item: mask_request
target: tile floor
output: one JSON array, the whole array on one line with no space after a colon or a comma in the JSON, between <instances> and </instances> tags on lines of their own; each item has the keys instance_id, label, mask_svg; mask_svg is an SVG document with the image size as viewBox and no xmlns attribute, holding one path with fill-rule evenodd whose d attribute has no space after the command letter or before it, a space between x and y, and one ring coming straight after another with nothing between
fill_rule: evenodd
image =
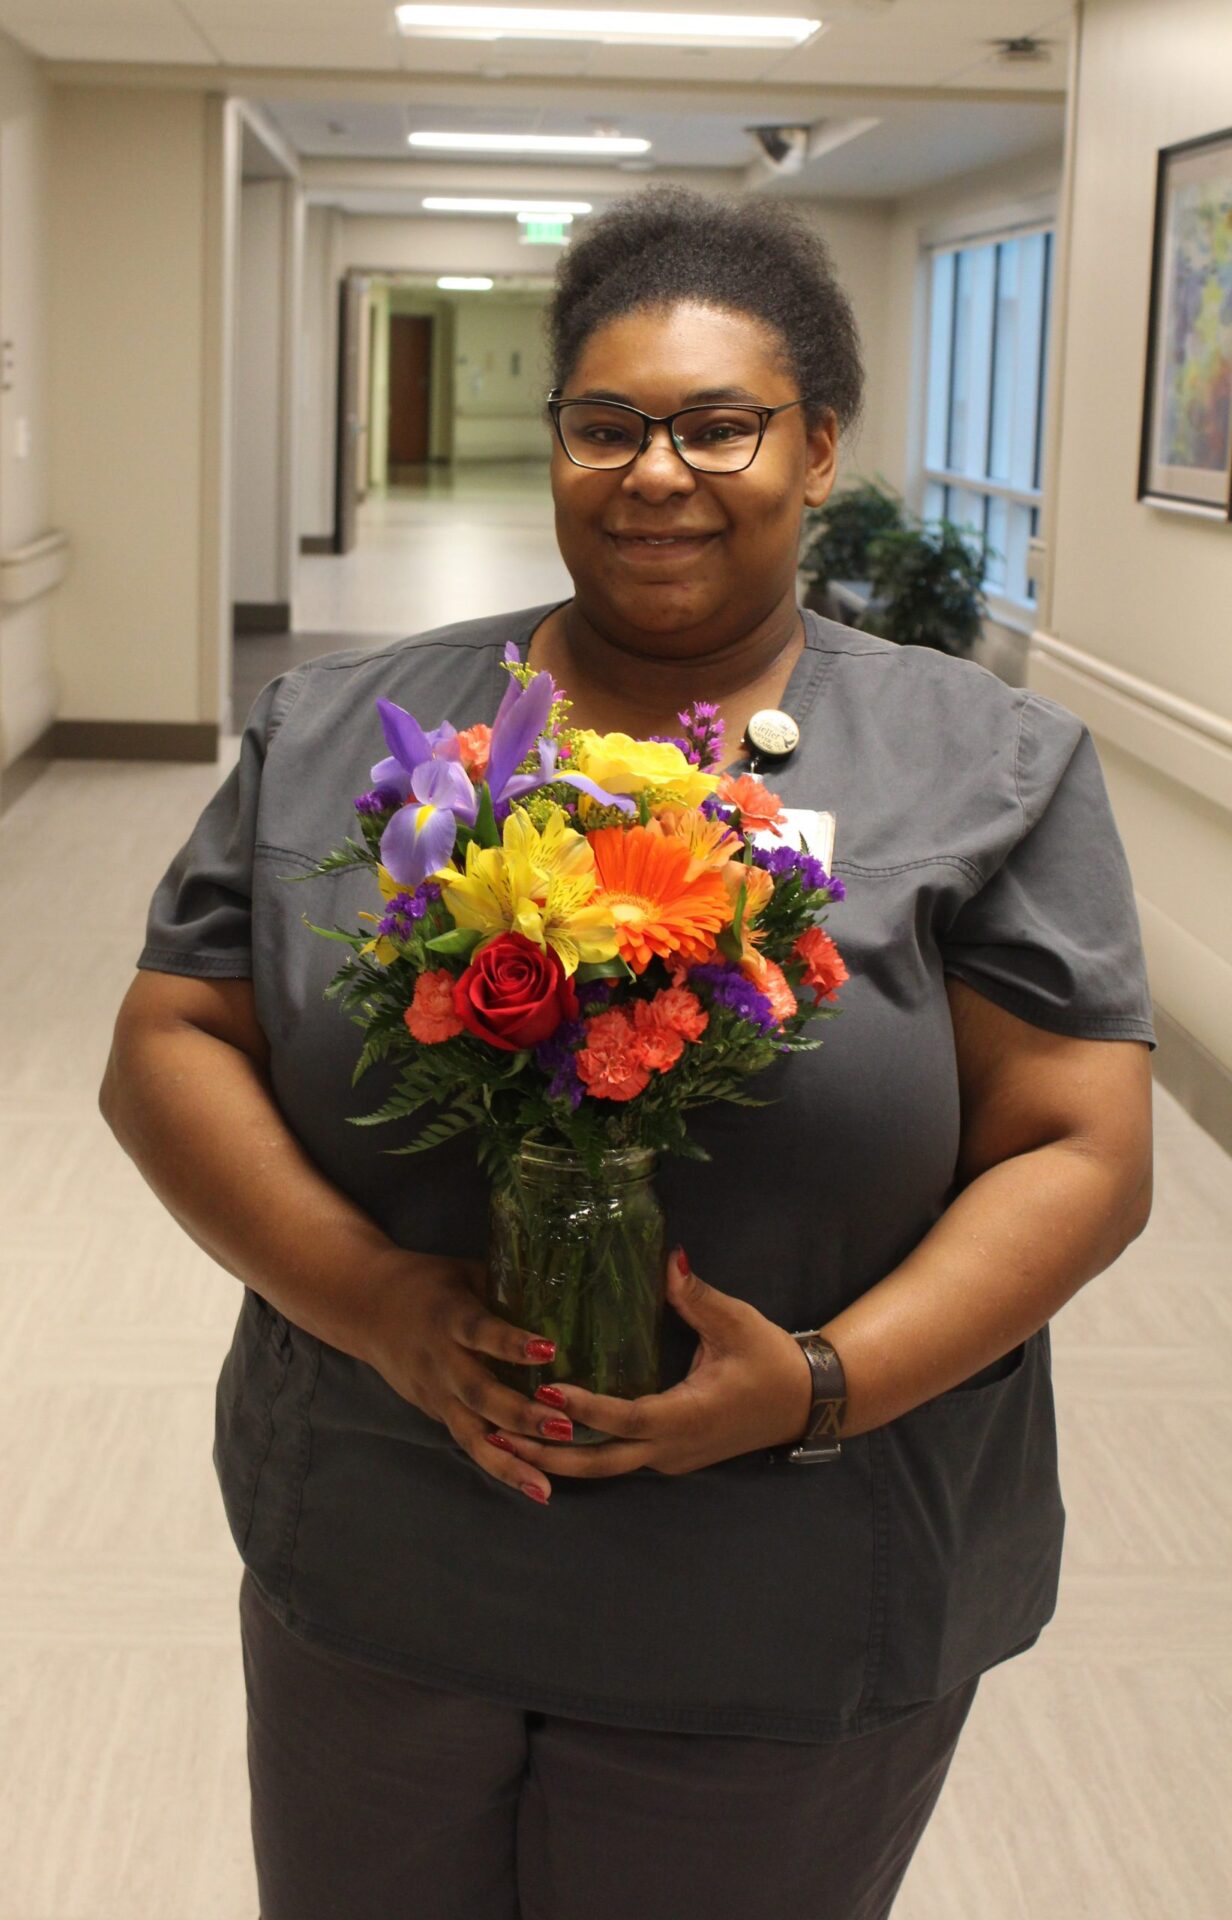
<instances>
[{"instance_id":1,"label":"tile floor","mask_svg":"<svg viewBox=\"0 0 1232 1920\"><path fill-rule=\"evenodd\" d=\"M188 1241L113 1142L94 1104L116 1006L131 976L149 893L235 751L229 742L219 768L61 762L0 821L0 889L8 938L0 960L0 1462L0 1719L9 1766L0 1805L0 1920L255 1920L236 1603L240 1569L221 1511L211 1461L214 1383L238 1307L237 1284ZM895 1920L1223 1920L1230 1910L1232 1453L1232 1194L1228 1157L1157 1088L1157 1198L1149 1230L1054 1322L1054 1358L1068 1532L1059 1612L1035 1649L986 1676L940 1803L895 1908ZM448 607L446 584L474 548L427 498L372 510L359 557L313 565L311 624L358 633L361 600L382 631L412 631L476 607L472 584ZM489 489L484 555L523 554L515 605L556 594L541 503L514 492L505 520ZM402 512L437 574L425 603L393 527ZM72 917L64 940L64 888L71 873Z\"/></svg>"}]
</instances>

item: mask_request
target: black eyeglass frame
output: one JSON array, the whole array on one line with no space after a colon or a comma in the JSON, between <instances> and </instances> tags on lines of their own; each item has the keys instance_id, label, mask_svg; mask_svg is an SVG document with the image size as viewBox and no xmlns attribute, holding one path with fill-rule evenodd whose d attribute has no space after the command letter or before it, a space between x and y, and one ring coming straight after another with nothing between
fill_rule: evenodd
<instances>
[{"instance_id":1,"label":"black eyeglass frame","mask_svg":"<svg viewBox=\"0 0 1232 1920\"><path fill-rule=\"evenodd\" d=\"M612 472L623 471L635 464L650 444L654 428L659 425L667 426L673 449L689 470L716 477L748 471L757 456L770 421L780 413L805 404L802 398L773 407L740 401L699 403L684 407L664 416L652 416L628 403L582 397L564 398L554 389L547 397L546 402L556 436L567 459L581 470L591 472ZM674 430L674 424L679 417L692 413L714 411L725 404L758 415L760 423L757 440L749 459L741 467L713 468L698 468L684 453ZM644 423L641 444L628 460L601 467L591 467L574 457L566 444L559 416L563 409L575 405L602 406L634 415Z\"/></svg>"}]
</instances>

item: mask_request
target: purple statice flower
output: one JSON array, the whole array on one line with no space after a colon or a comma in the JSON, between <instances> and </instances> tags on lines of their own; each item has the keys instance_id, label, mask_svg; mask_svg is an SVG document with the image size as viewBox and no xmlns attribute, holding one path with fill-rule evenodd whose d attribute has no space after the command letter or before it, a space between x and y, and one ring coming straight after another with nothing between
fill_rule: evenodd
<instances>
[{"instance_id":1,"label":"purple statice flower","mask_svg":"<svg viewBox=\"0 0 1232 1920\"><path fill-rule=\"evenodd\" d=\"M816 857L785 846L770 849L754 848L753 863L769 872L777 880L795 873L804 891L829 891L832 899L838 901L844 899L846 891L842 882L827 875L822 862Z\"/></svg>"},{"instance_id":2,"label":"purple statice flower","mask_svg":"<svg viewBox=\"0 0 1232 1920\"><path fill-rule=\"evenodd\" d=\"M716 704L703 701L697 701L677 715L687 742L686 753L701 769L722 766L725 727Z\"/></svg>"},{"instance_id":3,"label":"purple statice flower","mask_svg":"<svg viewBox=\"0 0 1232 1920\"><path fill-rule=\"evenodd\" d=\"M438 883L429 881L422 884L411 893L401 891L390 898L378 927L378 937L386 937L405 941L409 937L413 923L422 918L430 906L441 899L441 889Z\"/></svg>"},{"instance_id":4,"label":"purple statice flower","mask_svg":"<svg viewBox=\"0 0 1232 1920\"><path fill-rule=\"evenodd\" d=\"M534 1053L536 1066L551 1077L547 1092L551 1099L566 1099L575 1110L583 1099L584 1089L576 1068L576 1051L584 1036L586 1023L580 1020L563 1022L549 1038L536 1046ZM579 989L579 998L586 989Z\"/></svg>"},{"instance_id":5,"label":"purple statice flower","mask_svg":"<svg viewBox=\"0 0 1232 1920\"><path fill-rule=\"evenodd\" d=\"M687 977L690 985L702 985L708 990L712 1004L727 1007L763 1034L776 1030L779 1024L768 998L734 966L717 963L709 963L690 969Z\"/></svg>"},{"instance_id":6,"label":"purple statice flower","mask_svg":"<svg viewBox=\"0 0 1232 1920\"><path fill-rule=\"evenodd\" d=\"M699 809L708 820L721 820L728 823L733 819L734 809L721 803L716 795L711 794L703 798Z\"/></svg>"},{"instance_id":7,"label":"purple statice flower","mask_svg":"<svg viewBox=\"0 0 1232 1920\"><path fill-rule=\"evenodd\" d=\"M599 979L582 984L576 988L579 1005L586 1012L606 1003L616 984L614 979Z\"/></svg>"},{"instance_id":8,"label":"purple statice flower","mask_svg":"<svg viewBox=\"0 0 1232 1920\"><path fill-rule=\"evenodd\" d=\"M376 817L393 810L402 804L399 792L390 786L378 786L354 798L355 811L361 816Z\"/></svg>"}]
</instances>

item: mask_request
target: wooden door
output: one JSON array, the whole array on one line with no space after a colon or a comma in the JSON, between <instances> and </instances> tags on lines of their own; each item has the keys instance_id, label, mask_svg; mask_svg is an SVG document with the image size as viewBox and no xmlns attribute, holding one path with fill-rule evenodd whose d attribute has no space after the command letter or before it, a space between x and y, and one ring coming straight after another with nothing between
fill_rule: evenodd
<instances>
[{"instance_id":1,"label":"wooden door","mask_svg":"<svg viewBox=\"0 0 1232 1920\"><path fill-rule=\"evenodd\" d=\"M394 313L390 318L389 353L389 372L388 467L423 464L429 459L430 385L433 323L431 318Z\"/></svg>"},{"instance_id":2,"label":"wooden door","mask_svg":"<svg viewBox=\"0 0 1232 1920\"><path fill-rule=\"evenodd\" d=\"M355 545L358 497L357 474L357 445L360 427L360 334L363 306L364 282L360 276L348 273L340 283L338 342L338 378L336 435L334 551L348 553Z\"/></svg>"}]
</instances>

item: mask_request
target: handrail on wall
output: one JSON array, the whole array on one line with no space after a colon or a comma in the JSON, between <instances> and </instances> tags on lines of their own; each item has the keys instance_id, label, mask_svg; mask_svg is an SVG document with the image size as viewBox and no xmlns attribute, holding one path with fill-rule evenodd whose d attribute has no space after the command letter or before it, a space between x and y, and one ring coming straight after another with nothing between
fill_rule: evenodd
<instances>
[{"instance_id":1,"label":"handrail on wall","mask_svg":"<svg viewBox=\"0 0 1232 1920\"><path fill-rule=\"evenodd\" d=\"M70 543L68 535L61 530L53 530L0 556L0 607L12 607L27 603L54 589L66 577L70 562Z\"/></svg>"}]
</instances>

